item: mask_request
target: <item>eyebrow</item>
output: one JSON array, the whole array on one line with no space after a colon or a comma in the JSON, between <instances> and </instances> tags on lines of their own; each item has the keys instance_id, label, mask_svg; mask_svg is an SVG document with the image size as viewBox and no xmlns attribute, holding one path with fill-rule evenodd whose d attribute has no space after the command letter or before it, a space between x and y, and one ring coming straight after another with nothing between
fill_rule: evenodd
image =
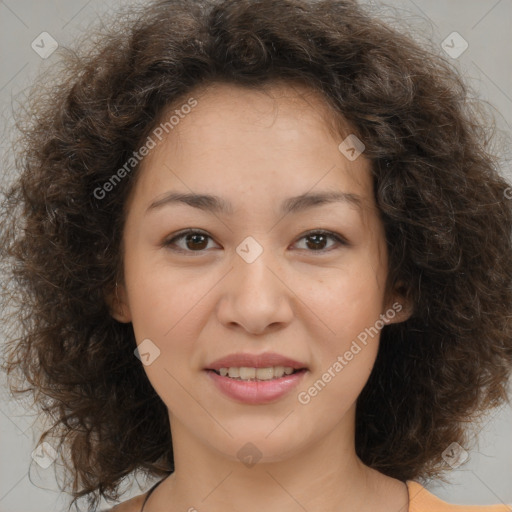
<instances>
[{"instance_id":1,"label":"eyebrow","mask_svg":"<svg viewBox=\"0 0 512 512\"><path fill-rule=\"evenodd\" d=\"M166 205L181 204L185 204L198 209L209 212L227 215L233 215L233 205L228 201L216 195L188 193L181 193L173 191L167 193L162 197L152 202L147 209L146 212L157 209ZM362 198L356 194L338 191L325 191L314 193L306 193L283 200L280 206L280 214L294 213L315 207L331 203L339 202L352 204L360 209L362 208Z\"/></svg>"}]
</instances>

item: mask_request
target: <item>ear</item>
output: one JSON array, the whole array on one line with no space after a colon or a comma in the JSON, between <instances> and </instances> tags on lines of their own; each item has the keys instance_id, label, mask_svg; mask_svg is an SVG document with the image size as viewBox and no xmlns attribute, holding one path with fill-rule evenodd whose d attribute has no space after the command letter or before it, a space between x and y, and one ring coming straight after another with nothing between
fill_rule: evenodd
<instances>
[{"instance_id":1,"label":"ear","mask_svg":"<svg viewBox=\"0 0 512 512\"><path fill-rule=\"evenodd\" d=\"M412 302L407 293L407 288L403 282L399 282L393 291L388 295L388 299L386 302L386 307L384 313L387 319L386 323L400 323L404 322L410 318L414 310Z\"/></svg>"},{"instance_id":2,"label":"ear","mask_svg":"<svg viewBox=\"0 0 512 512\"><path fill-rule=\"evenodd\" d=\"M128 323L132 321L131 314L127 299L126 289L124 285L116 283L116 286L105 294L105 299L110 311L111 316L118 321L122 323Z\"/></svg>"}]
</instances>

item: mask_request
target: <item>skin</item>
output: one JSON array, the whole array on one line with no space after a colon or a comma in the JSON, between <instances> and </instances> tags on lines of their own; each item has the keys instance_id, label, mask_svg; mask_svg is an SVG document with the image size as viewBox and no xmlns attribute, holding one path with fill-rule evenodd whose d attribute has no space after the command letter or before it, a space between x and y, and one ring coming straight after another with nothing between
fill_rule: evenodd
<instances>
[{"instance_id":1,"label":"skin","mask_svg":"<svg viewBox=\"0 0 512 512\"><path fill-rule=\"evenodd\" d=\"M337 147L347 134L334 136L326 121L330 110L317 93L299 85L275 83L264 91L219 83L191 94L199 103L145 158L126 208L127 216L123 235L124 277L111 304L113 316L120 322L132 322L138 345L148 337L161 353L144 371L169 411L176 469L150 496L144 510L149 512L197 509L218 512L229 510L291 512L300 511L407 511L407 485L363 465L354 451L355 403L370 374L379 348L377 335L306 405L299 403L297 393L310 388L365 329L373 325L397 300L404 307L390 322L404 321L409 315L407 305L397 293L384 294L388 261L383 227L374 201L369 161L363 155L350 162ZM224 396L212 383L204 368L217 358L239 351L254 353L274 351L305 363L309 370L298 388L271 404L245 405ZM207 212L181 203L146 209L169 191L218 194L233 204L233 215ZM360 206L347 202L330 203L281 216L276 207L287 197L318 191L342 191L360 196ZM248 264L235 250L247 236L252 236L264 250L254 262ZM209 237L175 241L174 248L189 252L177 253L163 243L185 228L200 229ZM249 441L261 451L261 458L252 468L244 465L236 454ZM329 238L320 241L320 252L306 234L321 228L344 236L348 246ZM141 496L121 505L120 511L140 510Z\"/></svg>"}]
</instances>

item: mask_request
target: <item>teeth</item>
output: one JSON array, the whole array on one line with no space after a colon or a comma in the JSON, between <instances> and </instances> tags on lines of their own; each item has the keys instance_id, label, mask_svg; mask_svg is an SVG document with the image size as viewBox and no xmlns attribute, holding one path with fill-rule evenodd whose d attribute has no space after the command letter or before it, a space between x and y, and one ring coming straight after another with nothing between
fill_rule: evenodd
<instances>
[{"instance_id":1,"label":"teeth","mask_svg":"<svg viewBox=\"0 0 512 512\"><path fill-rule=\"evenodd\" d=\"M234 376L240 377L241 380L245 380L254 379L256 378L256 369L254 368L242 367L238 368L235 368L235 373L238 374ZM231 367L227 375L231 376Z\"/></svg>"},{"instance_id":2,"label":"teeth","mask_svg":"<svg viewBox=\"0 0 512 512\"><path fill-rule=\"evenodd\" d=\"M255 377L259 380L269 380L273 378L274 378L274 373L279 376L279 372L278 372L272 367L268 367L270 368L260 368L256 369L255 373Z\"/></svg>"},{"instance_id":3,"label":"teeth","mask_svg":"<svg viewBox=\"0 0 512 512\"><path fill-rule=\"evenodd\" d=\"M220 368L219 372L221 376L228 376L240 380L270 380L292 374L295 370L291 367L276 366L272 367L260 368L240 367Z\"/></svg>"}]
</instances>

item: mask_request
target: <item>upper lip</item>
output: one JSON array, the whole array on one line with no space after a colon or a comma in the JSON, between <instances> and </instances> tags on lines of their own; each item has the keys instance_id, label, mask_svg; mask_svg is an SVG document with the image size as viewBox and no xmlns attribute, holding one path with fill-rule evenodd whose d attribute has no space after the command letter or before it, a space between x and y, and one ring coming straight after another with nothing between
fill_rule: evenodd
<instances>
[{"instance_id":1,"label":"upper lip","mask_svg":"<svg viewBox=\"0 0 512 512\"><path fill-rule=\"evenodd\" d=\"M234 353L216 360L209 364L205 369L218 370L222 368L238 367L261 368L277 366L290 367L296 369L301 369L306 368L305 364L277 353L268 352L260 354L238 353Z\"/></svg>"}]
</instances>

